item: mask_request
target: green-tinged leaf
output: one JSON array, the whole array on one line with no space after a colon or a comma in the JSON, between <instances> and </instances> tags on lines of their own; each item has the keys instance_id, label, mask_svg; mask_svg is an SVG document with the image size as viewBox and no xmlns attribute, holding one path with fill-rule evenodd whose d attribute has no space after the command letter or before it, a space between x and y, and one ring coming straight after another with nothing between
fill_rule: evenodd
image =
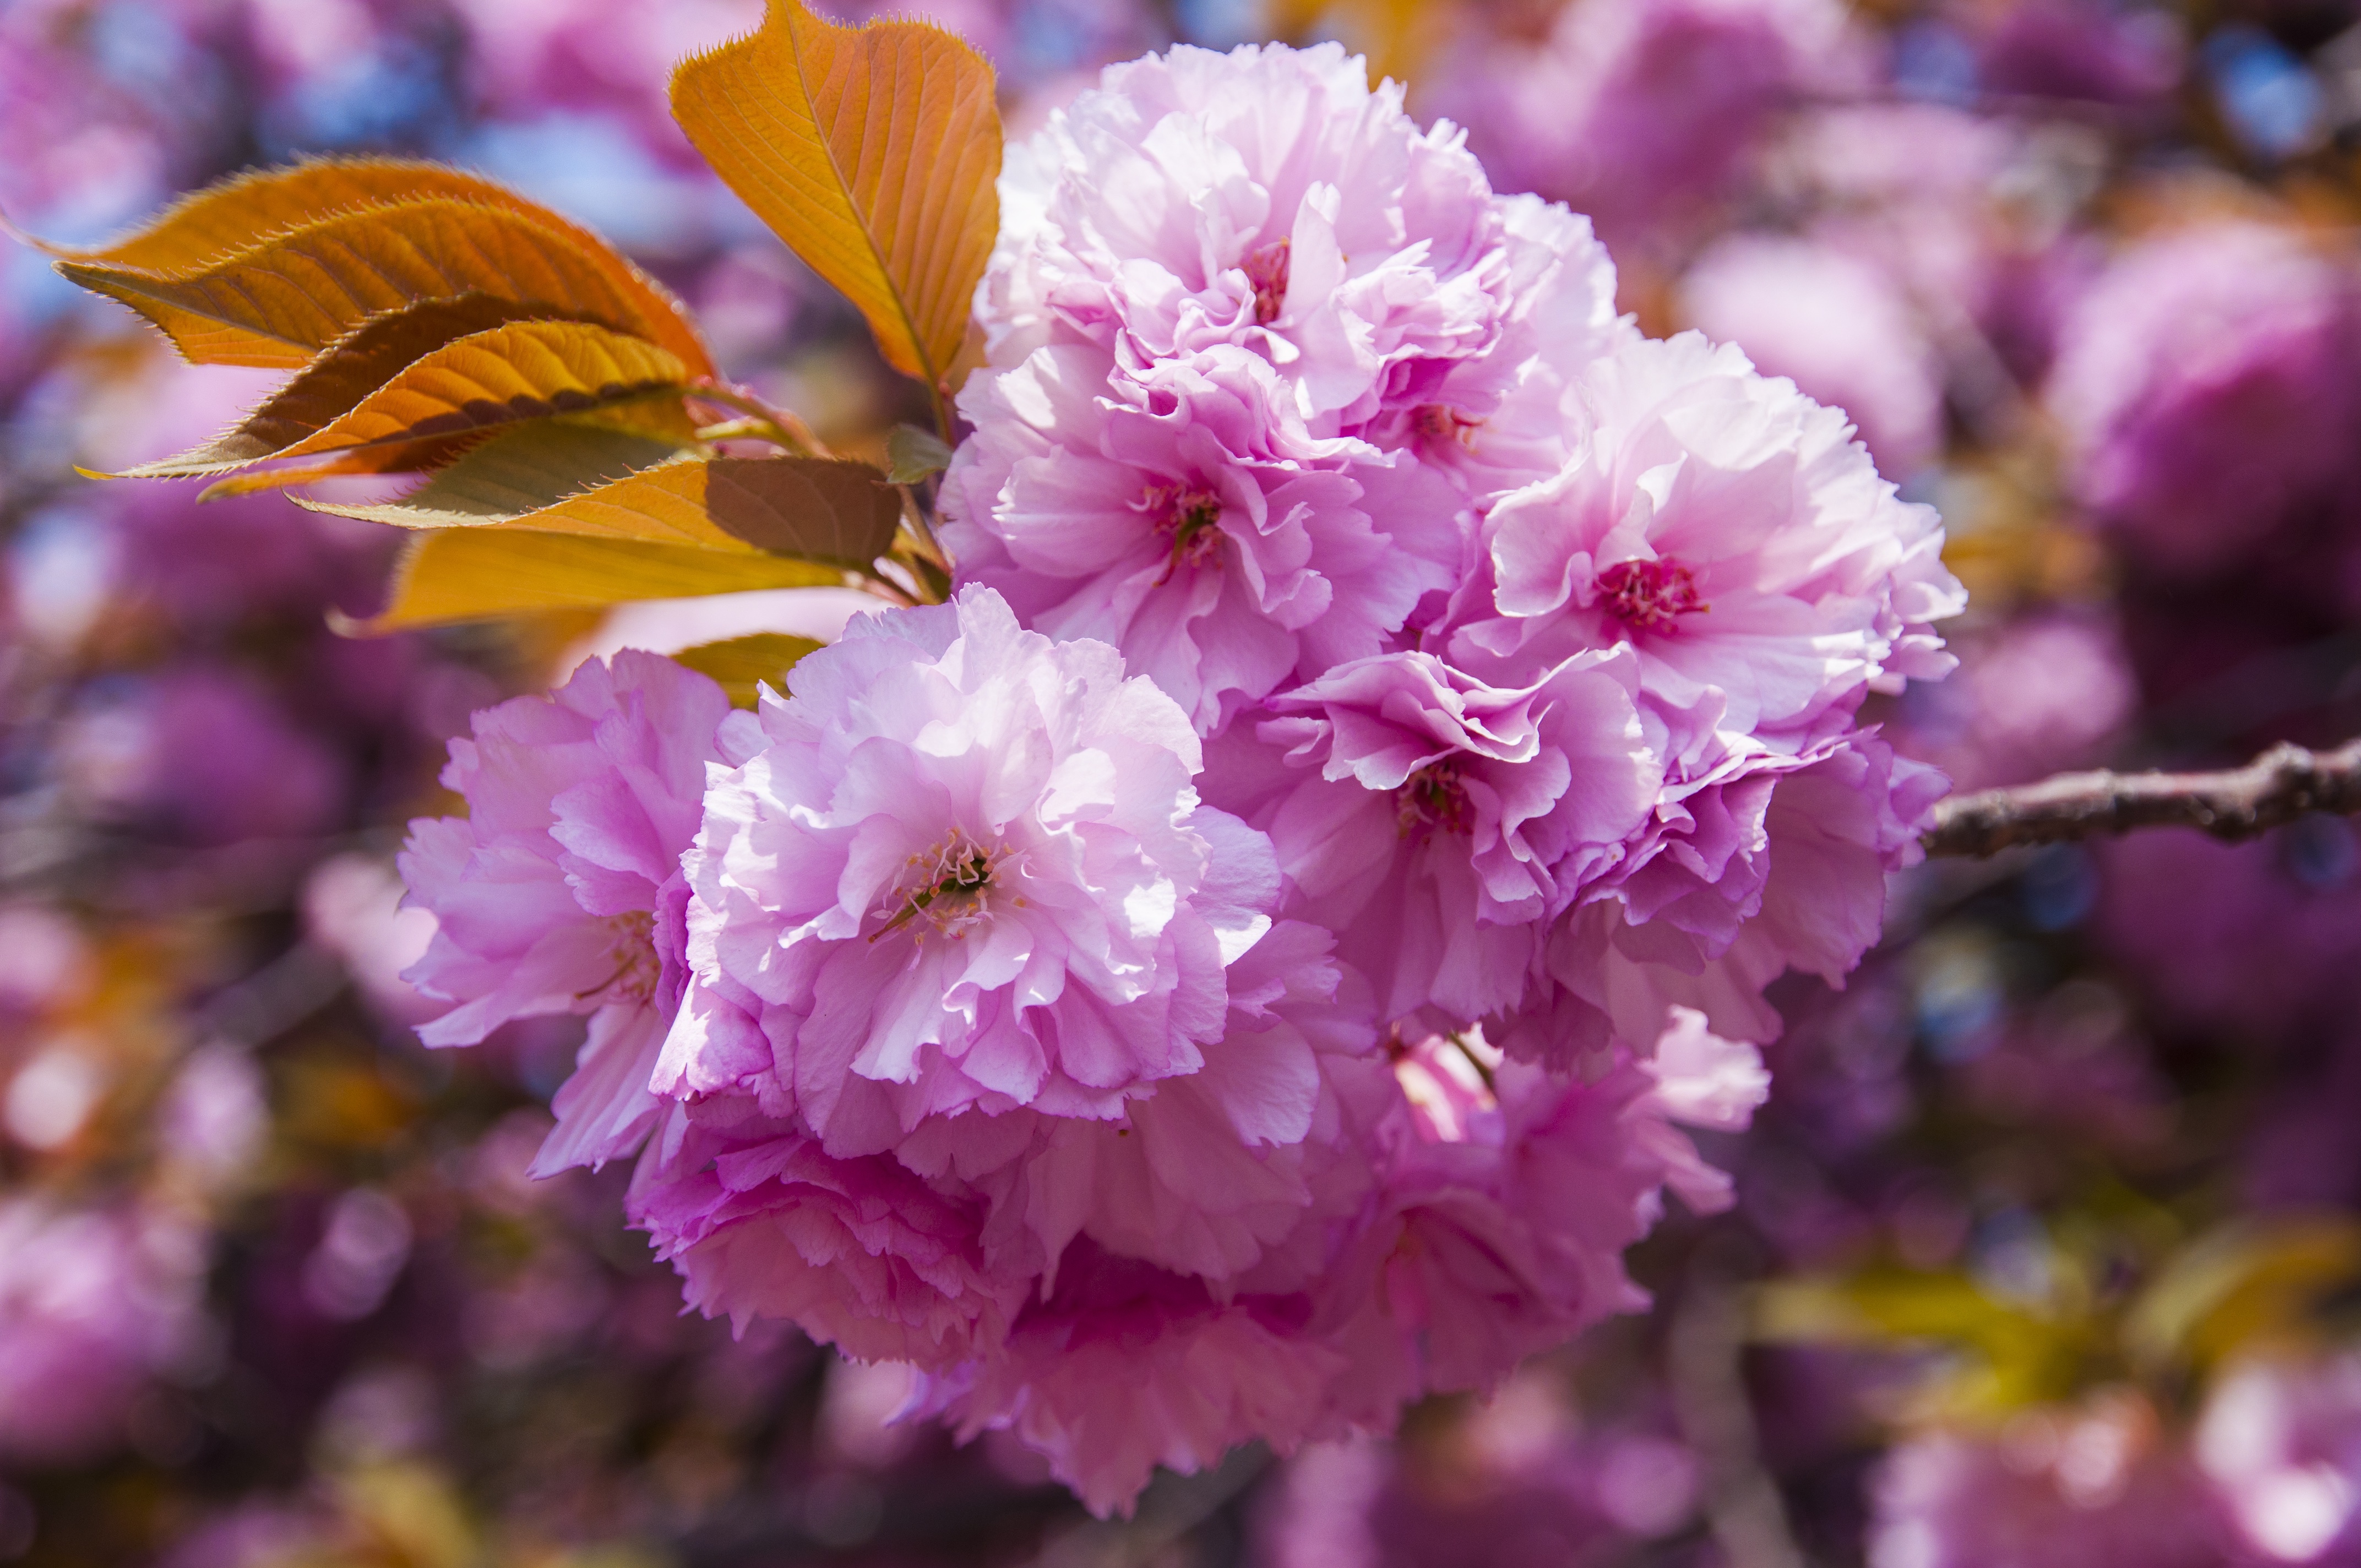
<instances>
[{"instance_id":1,"label":"green-tinged leaf","mask_svg":"<svg viewBox=\"0 0 2361 1568\"><path fill-rule=\"evenodd\" d=\"M273 458L332 425L412 365L451 342L533 316L533 306L472 292L454 299L430 301L370 319L331 345L239 424L211 442L178 455L126 471L126 477L196 477L225 472Z\"/></svg>"},{"instance_id":2,"label":"green-tinged leaf","mask_svg":"<svg viewBox=\"0 0 2361 1568\"><path fill-rule=\"evenodd\" d=\"M753 551L725 551L617 538L594 538L494 526L435 531L415 538L397 570L391 601L386 610L359 629L371 632L553 609L593 608L620 602L787 587L847 587L851 576L839 567Z\"/></svg>"},{"instance_id":3,"label":"green-tinged leaf","mask_svg":"<svg viewBox=\"0 0 2361 1568\"><path fill-rule=\"evenodd\" d=\"M931 24L897 19L849 27L817 16L798 0L771 0L762 29L682 64L671 84L675 117L725 181L804 259L861 308L889 363L933 389L941 388L964 342L973 293L999 230L996 190L1003 148L992 67L973 48Z\"/></svg>"},{"instance_id":4,"label":"green-tinged leaf","mask_svg":"<svg viewBox=\"0 0 2361 1568\"><path fill-rule=\"evenodd\" d=\"M1764 1287L1756 1299L1755 1334L1770 1341L1859 1343L1894 1348L1935 1348L1964 1353L1971 1360L1952 1364L1930 1393L1929 1403L1952 1411L2002 1412L2065 1396L2100 1341L2100 1324L2080 1311L2038 1311L1998 1299L1963 1275L1874 1269L1840 1280L1794 1280Z\"/></svg>"},{"instance_id":5,"label":"green-tinged leaf","mask_svg":"<svg viewBox=\"0 0 2361 1568\"><path fill-rule=\"evenodd\" d=\"M946 469L951 461L953 450L933 433L906 424L895 426L887 438L888 479L896 484L915 484Z\"/></svg>"},{"instance_id":6,"label":"green-tinged leaf","mask_svg":"<svg viewBox=\"0 0 2361 1568\"><path fill-rule=\"evenodd\" d=\"M460 459L480 438L463 435L429 439L403 445L372 448L308 463L228 475L215 480L198 494L200 502L307 486L339 477L378 477L422 473L442 467Z\"/></svg>"},{"instance_id":7,"label":"green-tinged leaf","mask_svg":"<svg viewBox=\"0 0 2361 1568\"><path fill-rule=\"evenodd\" d=\"M181 271L150 271L110 262L61 261L58 270L75 282L128 304L162 329L191 361L299 369L376 316L431 302L482 295L529 307L528 314L591 321L665 347L699 377L710 373L709 356L675 303L620 255L555 216L449 197L433 197L354 210L263 237L248 247Z\"/></svg>"},{"instance_id":8,"label":"green-tinged leaf","mask_svg":"<svg viewBox=\"0 0 2361 1568\"><path fill-rule=\"evenodd\" d=\"M2216 1229L2177 1253L2134 1304L2124 1327L2127 1350L2149 1365L2185 1361L2202 1365L2239 1349L2305 1335L2311 1316L2324 1299L2361 1279L2361 1222L2347 1214L2318 1213L2248 1219Z\"/></svg>"},{"instance_id":9,"label":"green-tinged leaf","mask_svg":"<svg viewBox=\"0 0 2361 1568\"><path fill-rule=\"evenodd\" d=\"M676 661L712 678L722 686L735 707L751 708L756 706L759 685L768 683L774 689L784 690L786 674L800 658L824 645L810 639L778 633L758 633L697 646L670 655Z\"/></svg>"},{"instance_id":10,"label":"green-tinged leaf","mask_svg":"<svg viewBox=\"0 0 2361 1568\"><path fill-rule=\"evenodd\" d=\"M300 503L311 509L410 528L464 527L509 522L550 510L571 499L680 456L680 445L663 439L555 419L503 434L473 449L411 494L396 501L356 504L306 499Z\"/></svg>"}]
</instances>

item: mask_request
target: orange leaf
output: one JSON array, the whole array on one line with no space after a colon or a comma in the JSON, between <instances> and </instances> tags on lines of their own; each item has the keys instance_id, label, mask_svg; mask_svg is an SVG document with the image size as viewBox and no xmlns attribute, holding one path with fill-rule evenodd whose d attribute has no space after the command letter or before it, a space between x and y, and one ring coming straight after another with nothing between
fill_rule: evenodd
<instances>
[{"instance_id":1,"label":"orange leaf","mask_svg":"<svg viewBox=\"0 0 2361 1568\"><path fill-rule=\"evenodd\" d=\"M270 455L289 460L335 452L366 463L371 456L390 460L416 449L491 433L500 427L638 400L671 390L676 399L687 378L677 357L653 345L587 323L531 321L466 336L429 353L324 428ZM345 471L400 472L410 464L390 462Z\"/></svg>"},{"instance_id":2,"label":"orange leaf","mask_svg":"<svg viewBox=\"0 0 2361 1568\"><path fill-rule=\"evenodd\" d=\"M895 20L849 27L817 16L797 0L771 0L762 29L683 63L672 79L675 117L723 179L812 269L861 308L890 364L939 391L962 345L973 295L997 236L1002 136L991 65L969 45L929 23Z\"/></svg>"},{"instance_id":3,"label":"orange leaf","mask_svg":"<svg viewBox=\"0 0 2361 1568\"><path fill-rule=\"evenodd\" d=\"M900 495L876 468L843 459L688 457L660 436L554 419L500 435L477 449L401 501L366 504L304 500L310 509L415 529L502 526L807 556L862 570L891 547L901 519Z\"/></svg>"},{"instance_id":4,"label":"orange leaf","mask_svg":"<svg viewBox=\"0 0 2361 1568\"><path fill-rule=\"evenodd\" d=\"M302 501L309 508L423 531L397 575L393 602L370 630L550 609L786 587L845 585L891 548L900 520L900 496L875 469L858 462L804 458L703 458L671 453L662 444L631 434L552 420L493 439L401 501L376 506Z\"/></svg>"},{"instance_id":5,"label":"orange leaf","mask_svg":"<svg viewBox=\"0 0 2361 1568\"><path fill-rule=\"evenodd\" d=\"M296 368L379 314L478 293L529 308L524 313L588 319L648 340L674 352L697 376L711 374L710 357L674 301L620 255L555 216L477 200L435 196L355 209L265 236L247 247L180 270L146 269L107 261L62 260L57 267L69 280L128 304L164 330L191 361Z\"/></svg>"},{"instance_id":6,"label":"orange leaf","mask_svg":"<svg viewBox=\"0 0 2361 1568\"><path fill-rule=\"evenodd\" d=\"M207 267L272 235L358 208L435 196L474 200L532 214L544 211L497 183L458 170L420 160L383 158L331 158L302 162L290 168L247 171L179 198L139 228L108 244L85 249L41 245L42 250L62 259L178 273Z\"/></svg>"},{"instance_id":7,"label":"orange leaf","mask_svg":"<svg viewBox=\"0 0 2361 1568\"><path fill-rule=\"evenodd\" d=\"M390 603L379 616L352 629L374 634L412 627L559 609L594 609L620 602L789 587L848 586L852 577L842 569L791 557L625 539L580 537L498 526L434 530L415 537L397 568Z\"/></svg>"}]
</instances>

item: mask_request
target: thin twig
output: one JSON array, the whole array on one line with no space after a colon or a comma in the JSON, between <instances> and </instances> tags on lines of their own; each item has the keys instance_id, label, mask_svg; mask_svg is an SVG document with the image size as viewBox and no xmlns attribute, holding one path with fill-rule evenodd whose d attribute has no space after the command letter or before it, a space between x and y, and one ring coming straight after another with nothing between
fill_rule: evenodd
<instances>
[{"instance_id":1,"label":"thin twig","mask_svg":"<svg viewBox=\"0 0 2361 1568\"><path fill-rule=\"evenodd\" d=\"M1742 1372L1749 1315L1739 1266L1726 1239L1719 1246L1710 1243L1697 1259L1674 1313L1667 1349L1671 1390L1682 1435L1697 1456L1703 1471L1705 1511L1712 1535L1730 1568L1809 1568L1809 1561L1793 1533L1779 1485L1763 1463L1759 1431Z\"/></svg>"},{"instance_id":2,"label":"thin twig","mask_svg":"<svg viewBox=\"0 0 2361 1568\"><path fill-rule=\"evenodd\" d=\"M2277 746L2243 768L2212 773L2121 774L2104 771L2060 775L2031 784L1988 790L1949 799L1937 807L1922 842L1928 856L1989 856L2010 847L2070 841L2159 826L2187 826L2232 842L2251 838L2311 813L2361 814L2361 739L2319 754L2292 743Z\"/></svg>"}]
</instances>

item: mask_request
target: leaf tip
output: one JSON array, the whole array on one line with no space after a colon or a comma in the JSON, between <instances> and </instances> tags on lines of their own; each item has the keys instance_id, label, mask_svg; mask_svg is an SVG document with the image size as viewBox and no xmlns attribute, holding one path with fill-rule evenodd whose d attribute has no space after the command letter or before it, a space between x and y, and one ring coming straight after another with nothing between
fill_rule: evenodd
<instances>
[{"instance_id":1,"label":"leaf tip","mask_svg":"<svg viewBox=\"0 0 2361 1568\"><path fill-rule=\"evenodd\" d=\"M4 206L0 206L0 234L42 254L54 257L63 254L60 248L34 235L18 225Z\"/></svg>"}]
</instances>

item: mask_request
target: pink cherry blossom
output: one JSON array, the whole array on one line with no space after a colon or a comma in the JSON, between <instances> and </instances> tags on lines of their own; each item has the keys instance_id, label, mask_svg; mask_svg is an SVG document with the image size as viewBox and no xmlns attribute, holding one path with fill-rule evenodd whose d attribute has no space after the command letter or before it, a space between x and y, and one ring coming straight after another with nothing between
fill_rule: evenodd
<instances>
[{"instance_id":1,"label":"pink cherry blossom","mask_svg":"<svg viewBox=\"0 0 2361 1568\"><path fill-rule=\"evenodd\" d=\"M1513 306L1503 216L1480 168L1447 123L1422 133L1402 110L1400 86L1369 87L1364 63L1332 43L1305 49L1245 46L1226 56L1186 46L1106 71L1100 91L1081 96L1009 159L1000 243L979 300L995 367L1010 367L1047 343L1089 341L1111 352L1126 374L1152 380L1156 366L1222 347L1246 348L1279 368L1315 437L1355 433L1385 409L1421 404L1427 383L1494 345Z\"/></svg>"},{"instance_id":2,"label":"pink cherry blossom","mask_svg":"<svg viewBox=\"0 0 2361 1568\"><path fill-rule=\"evenodd\" d=\"M1667 1184L1700 1209L1727 1203L1727 1180L1703 1165L1678 1124L1742 1127L1768 1084L1752 1048L1713 1038L1695 1014L1679 1016L1652 1058L1630 1057L1593 1083L1570 1080L1504 1060L1479 1037L1430 1038L1386 1058L1332 1058L1326 1069L1354 1147L1314 1184L1324 1187L1289 1246L1221 1288L1081 1243L1070 1252L1054 1292L1023 1308L1003 1352L927 1380L913 1408L953 1420L963 1436L1005 1429L1044 1455L1096 1512L1126 1511L1158 1463L1185 1473L1208 1466L1234 1444L1258 1436L1284 1453L1307 1438L1393 1429L1405 1404L1434 1392L1491 1388L1522 1359L1610 1313L1639 1310L1647 1300L1622 1271L1620 1251L1653 1225Z\"/></svg>"},{"instance_id":3,"label":"pink cherry blossom","mask_svg":"<svg viewBox=\"0 0 2361 1568\"><path fill-rule=\"evenodd\" d=\"M708 763L722 760L716 738L730 704L713 681L655 655L629 651L586 664L549 697L521 697L476 716L473 738L455 740L443 783L468 800L469 817L417 819L400 865L413 905L432 912L439 925L424 957L403 975L423 993L457 1004L419 1030L429 1046L473 1045L507 1020L555 1014L589 1014L589 1038L554 1105L559 1122L534 1164L541 1174L631 1154L653 1127L661 1106L648 1079L686 981L680 956L686 889L678 863L699 822Z\"/></svg>"},{"instance_id":4,"label":"pink cherry blossom","mask_svg":"<svg viewBox=\"0 0 2361 1568\"><path fill-rule=\"evenodd\" d=\"M1934 769L1899 758L1873 733L1824 740L1794 755L1761 751L1730 757L1691 784L1667 789L1652 825L1614 875L1602 879L1586 902L1551 929L1543 959L1544 977L1490 1031L1510 1054L1566 1067L1608 1051L1612 1041L1653 1040L1675 1007L1697 1009L1719 1035L1760 1044L1777 1038L1782 1022L1763 990L1792 967L1838 984L1878 938L1884 916L1886 873L1918 858L1916 823L1947 786Z\"/></svg>"},{"instance_id":5,"label":"pink cherry blossom","mask_svg":"<svg viewBox=\"0 0 2361 1568\"><path fill-rule=\"evenodd\" d=\"M1552 400L1566 376L1633 333L1614 310L1614 271L1584 220L1531 199L1496 199L1447 125L1421 133L1389 83L1371 93L1361 63L1330 46L1241 49L1226 57L1187 47L1118 68L1009 158L1001 243L978 300L993 361L962 392L961 411L977 427L945 487L948 534L964 578L994 586L1038 630L1106 640L1176 698L1207 735L1277 687L1392 648L1397 632L1432 618L1461 570L1468 502L1530 475L1536 441L1554 463Z\"/></svg>"},{"instance_id":6,"label":"pink cherry blossom","mask_svg":"<svg viewBox=\"0 0 2361 1568\"><path fill-rule=\"evenodd\" d=\"M1331 1080L1337 1064L1371 1053L1378 1039L1367 985L1333 958L1330 934L1302 922L1282 921L1229 967L1229 1013L1220 1038L1205 1045L1202 1070L1158 1083L1153 1094L1132 1101L1122 1124L1014 1112L998 1120L1030 1132L1029 1140L1001 1157L974 1118L939 1120L897 1151L905 1162L934 1174L956 1169L988 1191L1005 1263L1036 1268L1053 1286L1077 1236L1107 1253L1220 1284L1257 1269L1265 1279L1317 1266L1317 1257L1273 1255L1305 1245L1305 1224L1332 1179L1347 1140Z\"/></svg>"},{"instance_id":7,"label":"pink cherry blossom","mask_svg":"<svg viewBox=\"0 0 2361 1568\"><path fill-rule=\"evenodd\" d=\"M1267 931L1276 877L1267 839L1197 801L1201 747L1182 710L1101 642L1060 643L1021 628L999 595L971 587L950 605L870 617L795 668L790 698L764 700L761 747L708 787L705 823L686 861L692 996L664 1050L654 1087L675 1096L752 1093L771 1116L796 1115L838 1156L885 1150L931 1115L1017 1109L1113 1121L1153 1083L1199 1071L1225 1016L1224 967Z\"/></svg>"},{"instance_id":8,"label":"pink cherry blossom","mask_svg":"<svg viewBox=\"0 0 2361 1568\"><path fill-rule=\"evenodd\" d=\"M1169 369L1151 391L1115 375L1107 352L1091 345L1048 345L1005 374L975 377L961 402L978 434L961 447L946 484L947 539L965 578L1004 592L1028 626L1060 639L1087 637L1109 643L1183 707L1200 731L1216 731L1241 705L1342 661L1379 652L1425 597L1449 589L1462 548L1456 491L1437 473L1363 459L1314 466L1287 455L1289 431L1302 428L1277 375L1264 360L1233 350Z\"/></svg>"},{"instance_id":9,"label":"pink cherry blossom","mask_svg":"<svg viewBox=\"0 0 2361 1568\"><path fill-rule=\"evenodd\" d=\"M1742 1128L1769 1084L1752 1047L1712 1036L1700 1014L1681 1011L1649 1054L1628 1053L1589 1080L1570 1080L1506 1058L1477 1035L1428 1039L1396 1058L1391 1082L1361 1107L1378 1174L1378 1209L1323 1282L1318 1321L1354 1363L1334 1391L1341 1420L1362 1430L1390 1430L1400 1405L1432 1393L1490 1389L1525 1357L1609 1315L1643 1309L1647 1299L1623 1271L1621 1251L1653 1227L1666 1185L1702 1211L1728 1205L1728 1180L1702 1162L1680 1124Z\"/></svg>"},{"instance_id":10,"label":"pink cherry blossom","mask_svg":"<svg viewBox=\"0 0 2361 1568\"><path fill-rule=\"evenodd\" d=\"M1202 1070L1158 1082L1128 1102L1121 1124L1047 1114L1030 1106L929 1117L890 1152L835 1157L796 1120L766 1115L752 1091L705 1094L682 1109L642 1159L629 1209L686 1279L691 1305L736 1319L786 1318L859 1357L906 1360L933 1368L994 1354L1024 1300L1061 1289L1079 1258L1130 1258L1155 1274L1225 1285L1250 1271L1300 1278L1323 1261L1305 1223L1345 1136L1326 1077L1333 1063L1367 1056L1377 1041L1365 994L1329 956L1327 933L1299 923L1279 923L1230 966L1227 1026L1203 1045ZM1313 1246L1313 1256L1280 1263L1268 1255L1281 1244Z\"/></svg>"},{"instance_id":11,"label":"pink cherry blossom","mask_svg":"<svg viewBox=\"0 0 2361 1568\"><path fill-rule=\"evenodd\" d=\"M1958 611L1965 596L1939 562L1940 528L1932 510L1903 504L1856 444L1841 413L1809 402L1787 382L1757 376L1738 350L1688 335L1632 344L1591 365L1565 400L1574 451L1560 472L1497 501L1483 522L1481 568L1462 589L1448 645L1453 662L1476 673L1544 668L1576 651L1629 642L1640 655L1642 691L1671 725L1676 757L1713 749L1712 737L1802 731L1829 711L1846 711L1872 685L1894 689L1904 676L1938 676L1950 665L1928 623Z\"/></svg>"},{"instance_id":12,"label":"pink cherry blossom","mask_svg":"<svg viewBox=\"0 0 2361 1568\"><path fill-rule=\"evenodd\" d=\"M1312 1434L1324 1419L1332 1381L1349 1370L1345 1355L1305 1333L1302 1298L1216 1294L1201 1282L1085 1248L1068 1263L1056 1295L1026 1310L1002 1354L921 1382L911 1413L944 1418L964 1440L986 1430L1008 1431L1039 1454L1095 1513L1128 1513L1158 1464L1186 1475L1208 1468L1236 1444L1258 1437L1284 1452Z\"/></svg>"},{"instance_id":13,"label":"pink cherry blossom","mask_svg":"<svg viewBox=\"0 0 2361 1568\"><path fill-rule=\"evenodd\" d=\"M660 1143L651 1146L635 1174L627 1212L684 1277L689 1305L743 1325L756 1318L786 1319L858 1358L938 1365L954 1363L996 1346L1031 1279L989 1269L982 1253L980 1204L968 1193L939 1191L887 1156L834 1158L811 1136L742 1111L738 1116L675 1117Z\"/></svg>"},{"instance_id":14,"label":"pink cherry blossom","mask_svg":"<svg viewBox=\"0 0 2361 1568\"><path fill-rule=\"evenodd\" d=\"M1490 687L1427 653L1389 654L1344 665L1271 701L1277 716L1257 726L1255 746L1224 746L1234 773L1259 772L1261 780L1224 778L1222 797L1271 834L1294 895L1289 909L1336 930L1344 956L1380 984L1385 1018L1427 1017L1429 1026L1455 1027L1521 1001L1550 922L1573 905L1587 883L1617 865L1652 812L1662 778L1634 704L1639 667L1627 647L1582 652L1514 690Z\"/></svg>"}]
</instances>

